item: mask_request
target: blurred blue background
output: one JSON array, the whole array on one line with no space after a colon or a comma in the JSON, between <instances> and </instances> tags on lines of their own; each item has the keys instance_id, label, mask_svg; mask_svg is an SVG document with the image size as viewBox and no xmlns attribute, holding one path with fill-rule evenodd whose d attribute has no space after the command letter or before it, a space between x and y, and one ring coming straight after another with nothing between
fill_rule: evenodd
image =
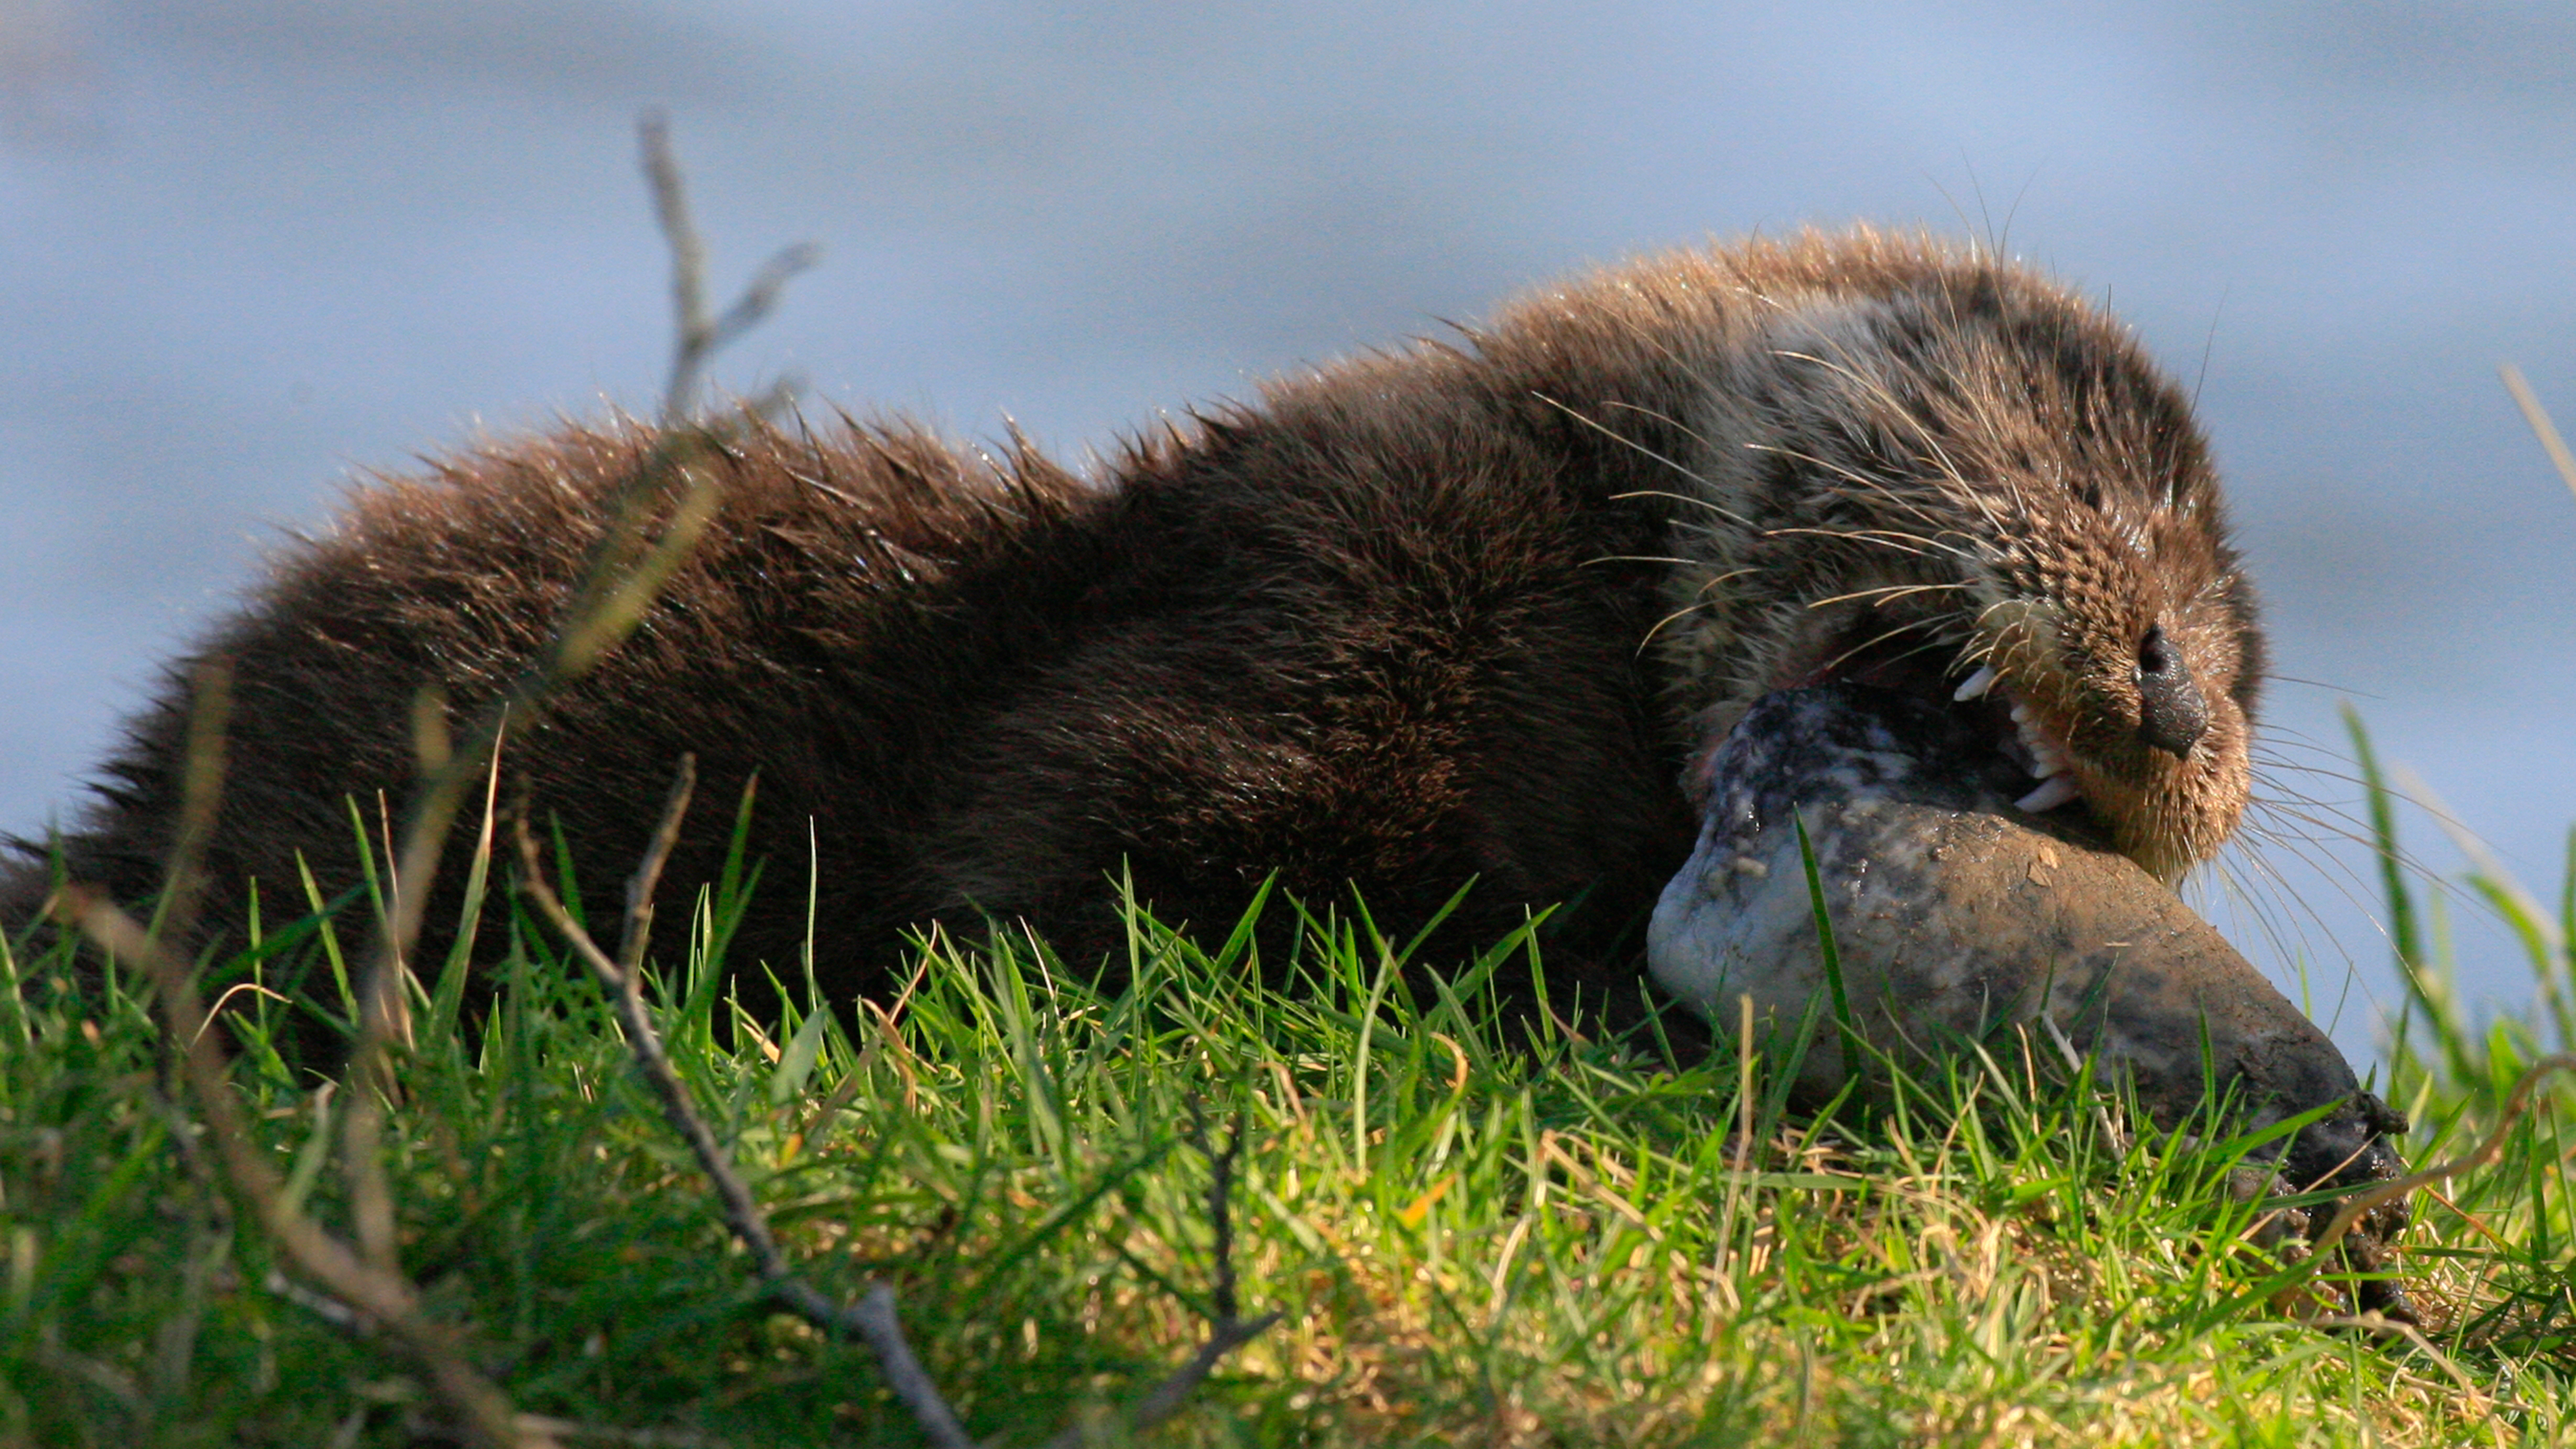
<instances>
[{"instance_id":1,"label":"blurred blue background","mask_svg":"<svg viewBox=\"0 0 2576 1449\"><path fill-rule=\"evenodd\" d=\"M2274 797L2317 803L2274 814L2275 833L2335 835L2353 800L2335 706L2356 700L2382 745L2553 903L2576 802L2576 674L2569 657L2576 509L2494 378L2508 358L2576 425L2576 11L2537 3L1774 5L1408 3L1009 5L325 0L0 0L0 829L42 830L173 650L219 612L281 530L321 523L349 478L469 441L653 400L666 362L666 261L633 160L638 110L666 106L725 292L773 248L812 239L826 259L717 371L735 389L795 373L818 403L909 409L981 438L1016 423L1068 458L1194 400L1247 393L1260 375L1472 318L1514 289L1587 264L1703 237L1865 219L1985 236L2105 297L2201 395L2277 639ZM2203 905L2357 1051L2397 999L2359 849L2281 840L2235 863L2251 905L2205 881ZM2519 1004L2532 985L2501 936L2456 901L2470 997ZM2431 871L2456 872L2458 852L2418 813L2407 838Z\"/></svg>"}]
</instances>

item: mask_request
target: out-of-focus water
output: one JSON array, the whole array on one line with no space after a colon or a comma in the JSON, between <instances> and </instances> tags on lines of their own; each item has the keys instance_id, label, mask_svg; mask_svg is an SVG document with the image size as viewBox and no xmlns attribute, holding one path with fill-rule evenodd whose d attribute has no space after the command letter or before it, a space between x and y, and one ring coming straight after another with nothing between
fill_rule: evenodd
<instances>
[{"instance_id":1,"label":"out-of-focus water","mask_svg":"<svg viewBox=\"0 0 2576 1449\"><path fill-rule=\"evenodd\" d=\"M649 406L665 365L665 261L631 157L638 109L668 107L723 282L790 240L821 242L827 260L719 370L737 388L793 372L829 402L908 409L990 437L1012 420L1066 455L1277 370L1472 317L1512 289L1589 262L1709 235L1865 218L1985 235L2104 294L2202 394L2278 641L2279 792L2348 807L2337 701L2357 700L2381 742L2553 900L2576 804L2575 497L2553 477L2493 376L2508 357L2576 424L2576 12L2535 4L1842 5L1136 4L1065 15L995 4L666 3L0 2L0 829L41 830L175 646L217 613L277 530L319 521L352 473L614 403ZM2232 929L2363 1050L2393 989L2352 848L2273 850L2289 881ZM2469 994L2519 1003L2529 980L2461 904ZM2420 815L2409 841L2436 871L2457 857Z\"/></svg>"}]
</instances>

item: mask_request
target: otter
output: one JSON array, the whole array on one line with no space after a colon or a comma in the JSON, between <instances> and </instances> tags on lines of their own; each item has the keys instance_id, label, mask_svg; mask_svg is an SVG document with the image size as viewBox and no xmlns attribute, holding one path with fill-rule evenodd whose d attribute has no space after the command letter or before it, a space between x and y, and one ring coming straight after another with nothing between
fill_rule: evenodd
<instances>
[{"instance_id":1,"label":"otter","mask_svg":"<svg viewBox=\"0 0 2576 1449\"><path fill-rule=\"evenodd\" d=\"M1902 692L1959 713L2030 783L2023 811L2084 811L2118 851L2168 882L2221 846L2244 810L2263 638L2192 407L2128 331L2065 285L1979 248L1857 229L1680 250L1535 290L1475 328L1313 368L1124 443L1088 477L1018 441L991 457L904 421L792 420L732 439L717 520L631 639L504 745L502 775L568 843L581 882L605 890L641 853L677 759L696 755L703 798L748 798L749 849L769 870L734 938L735 965L794 963L810 933L817 984L839 1000L881 989L917 927L1028 921L1072 960L1099 962L1121 938L1120 879L1165 922L1224 931L1268 881L1317 908L1365 908L1392 939L1437 919L1430 951L1479 949L1545 911L1545 972L1599 1003L1638 997L1644 917L1691 851L1712 740L1769 693L1836 682ZM201 936L239 945L255 881L270 925L300 912L304 864L328 894L360 880L358 837L412 784L412 701L434 682L459 720L490 701L541 644L602 525L601 501L653 445L651 428L619 420L479 447L356 490L327 532L286 545L243 605L176 666L105 765L92 807L0 882L0 925L20 929L59 870L132 899L154 891L176 827L193 663L230 661L230 774L208 846ZM670 864L674 882L714 879L732 838L731 811L701 809ZM453 930L456 871L428 919Z\"/></svg>"}]
</instances>

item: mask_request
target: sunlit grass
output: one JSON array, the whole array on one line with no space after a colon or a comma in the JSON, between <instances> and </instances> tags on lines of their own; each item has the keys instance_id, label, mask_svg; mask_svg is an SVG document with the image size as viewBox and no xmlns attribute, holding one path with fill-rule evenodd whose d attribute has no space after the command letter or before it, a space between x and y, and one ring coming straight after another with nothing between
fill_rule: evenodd
<instances>
[{"instance_id":1,"label":"sunlit grass","mask_svg":"<svg viewBox=\"0 0 2576 1449\"><path fill-rule=\"evenodd\" d=\"M2271 1306L2280 1263L2246 1241L2260 1210L2224 1187L2243 1144L2210 1122L2163 1134L2012 1059L1908 1085L1879 1110L1793 1111L1775 1073L1728 1050L1693 1064L1499 1013L1490 990L1537 968L1526 937L1466 964L1417 961L1352 917L1313 922L1299 960L1258 962L1252 932L1183 940L1138 911L1114 989L1023 936L929 943L899 1004L754 1021L733 1009L707 947L728 904L708 893L687 933L670 926L657 1015L677 1063L812 1283L839 1298L891 1281L913 1342L979 1439L1023 1445L1119 1408L1204 1337L1213 1262L1197 1123L1246 1130L1233 1251L1245 1308L1287 1317L1232 1358L1154 1442L1226 1444L1678 1444L1788 1441L2061 1443L2566 1441L2571 1204L2560 1092L2521 1124L2506 1160L2423 1198L2401 1262L2427 1321L2422 1342L2323 1327ZM864 1349L833 1343L764 1303L691 1161L641 1088L598 992L527 922L495 908L483 930L508 944L492 1015L469 1029L450 990L422 990L389 1133L405 1269L524 1411L673 1444L919 1443ZM279 1278L257 1234L236 1223L166 1079L151 1020L121 986L81 990L62 951L0 965L0 1359L0 1443L405 1443L438 1434L437 1413L401 1357L329 1303ZM2429 1162L2483 1131L2519 1067L2567 1031L2546 1008L2474 1031L2446 1003L2439 932L2425 929L2418 991L2392 1042L2392 1096L2419 1124L2408 1155ZM328 1095L266 1047L287 1009L261 997L237 1073L282 1170L327 1221L341 1216ZM259 962L261 980L337 990L322 938L308 931ZM2565 921L2525 931L2544 981L2568 981Z\"/></svg>"}]
</instances>

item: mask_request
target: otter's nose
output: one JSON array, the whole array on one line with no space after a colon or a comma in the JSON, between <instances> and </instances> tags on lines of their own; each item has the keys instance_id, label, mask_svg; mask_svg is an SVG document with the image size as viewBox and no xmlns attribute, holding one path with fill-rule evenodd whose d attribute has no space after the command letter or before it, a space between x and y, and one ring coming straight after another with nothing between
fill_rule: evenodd
<instances>
[{"instance_id":1,"label":"otter's nose","mask_svg":"<svg viewBox=\"0 0 2576 1449\"><path fill-rule=\"evenodd\" d=\"M2136 680L2142 708L2138 736L2144 743L2182 759L2207 729L2207 703L2190 673L2182 651L2170 642L2160 625L2150 626L2138 648Z\"/></svg>"}]
</instances>

